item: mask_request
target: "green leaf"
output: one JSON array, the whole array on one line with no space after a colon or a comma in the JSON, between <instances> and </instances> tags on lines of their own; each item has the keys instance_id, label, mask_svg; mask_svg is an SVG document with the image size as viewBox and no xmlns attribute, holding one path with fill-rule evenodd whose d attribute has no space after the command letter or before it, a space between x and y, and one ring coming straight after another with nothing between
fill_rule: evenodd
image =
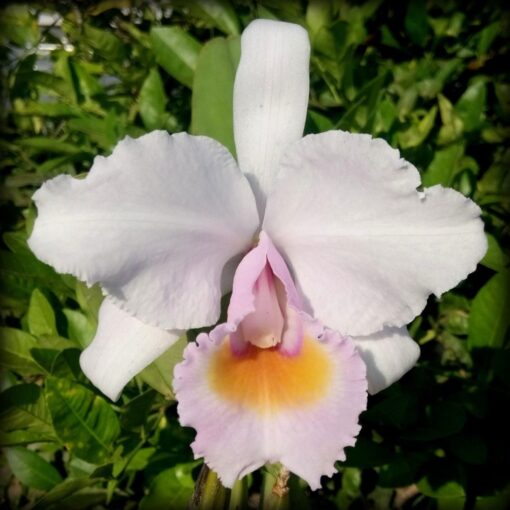
<instances>
[{"instance_id":1,"label":"green leaf","mask_svg":"<svg viewBox=\"0 0 510 510\"><path fill-rule=\"evenodd\" d=\"M172 76L181 83L191 88L199 54L202 45L192 36L178 26L166 26L164 27L153 27L150 32L152 48L156 57L157 62Z\"/></svg>"},{"instance_id":2,"label":"green leaf","mask_svg":"<svg viewBox=\"0 0 510 510\"><path fill-rule=\"evenodd\" d=\"M123 135L123 129L121 119L112 111L106 118L100 118L93 115L88 115L83 111L79 118L70 119L67 126L73 130L77 131L86 135L94 142L98 144L104 150L110 150Z\"/></svg>"},{"instance_id":3,"label":"green leaf","mask_svg":"<svg viewBox=\"0 0 510 510\"><path fill-rule=\"evenodd\" d=\"M438 136L438 145L446 145L459 139L463 132L463 123L456 113L452 104L446 97L439 93L438 99L440 114L443 125L441 127Z\"/></svg>"},{"instance_id":4,"label":"green leaf","mask_svg":"<svg viewBox=\"0 0 510 510\"><path fill-rule=\"evenodd\" d=\"M425 495L434 498L462 498L465 496L465 492L462 486L458 483L454 481L445 482L441 485L437 487L431 485L430 481L424 476L417 484L418 489Z\"/></svg>"},{"instance_id":5,"label":"green leaf","mask_svg":"<svg viewBox=\"0 0 510 510\"><path fill-rule=\"evenodd\" d=\"M377 443L369 439L364 436L360 436L357 440L355 446L346 448L346 460L341 464L348 466L363 468L380 466L387 463L392 459L393 455L392 449L385 445Z\"/></svg>"},{"instance_id":6,"label":"green leaf","mask_svg":"<svg viewBox=\"0 0 510 510\"><path fill-rule=\"evenodd\" d=\"M485 118L487 95L487 86L485 80L479 79L470 85L455 105L455 110L458 116L463 123L465 131L470 132L480 128Z\"/></svg>"},{"instance_id":7,"label":"green leaf","mask_svg":"<svg viewBox=\"0 0 510 510\"><path fill-rule=\"evenodd\" d=\"M490 234L486 234L487 239L488 243L488 250L485 256L480 262L484 266L499 272L507 269L510 263L510 257L503 251L495 237Z\"/></svg>"},{"instance_id":8,"label":"green leaf","mask_svg":"<svg viewBox=\"0 0 510 510\"><path fill-rule=\"evenodd\" d=\"M56 377L68 379L75 382L86 383L88 382L79 365L79 358L82 351L74 346L71 348L66 348L60 351L56 351L56 356L52 357L49 352L45 360L51 361L50 369L49 372ZM31 351L35 356L35 349Z\"/></svg>"},{"instance_id":9,"label":"green leaf","mask_svg":"<svg viewBox=\"0 0 510 510\"><path fill-rule=\"evenodd\" d=\"M307 117L305 127L305 134L314 133L319 133L334 129L334 125L330 118L320 113L316 112L312 110L308 110Z\"/></svg>"},{"instance_id":10,"label":"green leaf","mask_svg":"<svg viewBox=\"0 0 510 510\"><path fill-rule=\"evenodd\" d=\"M191 133L212 137L224 145L235 155L235 147L233 131L233 87L236 69L239 61L240 53L240 38L215 38L208 42L203 48L199 56L195 77L193 84Z\"/></svg>"},{"instance_id":11,"label":"green leaf","mask_svg":"<svg viewBox=\"0 0 510 510\"><path fill-rule=\"evenodd\" d=\"M36 17L30 12L30 8L28 4L12 4L2 8L0 15L0 40L6 38L23 48L27 48L35 46L40 37L39 28Z\"/></svg>"},{"instance_id":12,"label":"green leaf","mask_svg":"<svg viewBox=\"0 0 510 510\"><path fill-rule=\"evenodd\" d=\"M120 431L119 423L116 415L108 403L103 399L81 385L66 379L58 379L51 377L47 379L46 390L46 397L56 433L68 449L76 456L92 463L103 464L113 453L113 444Z\"/></svg>"},{"instance_id":13,"label":"green leaf","mask_svg":"<svg viewBox=\"0 0 510 510\"><path fill-rule=\"evenodd\" d=\"M415 481L417 472L427 457L426 453L406 453L394 453L390 462L382 467L379 472L379 476L378 485L389 488L409 486Z\"/></svg>"},{"instance_id":14,"label":"green leaf","mask_svg":"<svg viewBox=\"0 0 510 510\"><path fill-rule=\"evenodd\" d=\"M41 388L34 384L17 384L0 393L0 430L7 432L26 430L33 431L37 434L37 440L54 438L53 429L49 412Z\"/></svg>"},{"instance_id":15,"label":"green leaf","mask_svg":"<svg viewBox=\"0 0 510 510\"><path fill-rule=\"evenodd\" d=\"M503 271L493 276L489 281L478 293L475 297L472 303L469 324L468 345L471 349L476 348L488 347L495 348L503 347L510 323L510 315L507 310L510 310L510 271Z\"/></svg>"},{"instance_id":16,"label":"green leaf","mask_svg":"<svg viewBox=\"0 0 510 510\"><path fill-rule=\"evenodd\" d=\"M239 35L240 31L238 18L235 10L228 0L195 0L192 2L182 2L189 10L192 15L200 18L207 23L216 27L227 35Z\"/></svg>"},{"instance_id":17,"label":"green leaf","mask_svg":"<svg viewBox=\"0 0 510 510\"><path fill-rule=\"evenodd\" d=\"M6 294L11 297L26 299L30 297L33 290L37 287L44 287L51 288L54 293L59 297L69 294L69 289L64 285L60 276L50 267L36 259L32 253L12 253L0 250L0 294Z\"/></svg>"},{"instance_id":18,"label":"green leaf","mask_svg":"<svg viewBox=\"0 0 510 510\"><path fill-rule=\"evenodd\" d=\"M450 436L459 432L463 427L466 421L466 414L463 407L456 402L440 401L432 404L428 410L428 414L427 419L422 421L416 428L405 432L401 434L402 438L407 440L424 441L430 441L441 438Z\"/></svg>"},{"instance_id":19,"label":"green leaf","mask_svg":"<svg viewBox=\"0 0 510 510\"><path fill-rule=\"evenodd\" d=\"M152 68L147 77L142 85L138 99L139 105L139 112L145 126L148 130L160 129L164 127L168 119L168 115L165 110L167 99L161 78L157 68Z\"/></svg>"},{"instance_id":20,"label":"green leaf","mask_svg":"<svg viewBox=\"0 0 510 510\"><path fill-rule=\"evenodd\" d=\"M173 376L173 370L176 364L182 361L182 355L187 343L186 337L182 337L160 357L139 373L137 377L163 395L168 399L174 399L172 384Z\"/></svg>"},{"instance_id":21,"label":"green leaf","mask_svg":"<svg viewBox=\"0 0 510 510\"><path fill-rule=\"evenodd\" d=\"M487 444L484 438L481 436L464 432L449 439L448 444L448 448L460 459L467 464L480 465L484 464L487 460L488 454Z\"/></svg>"},{"instance_id":22,"label":"green leaf","mask_svg":"<svg viewBox=\"0 0 510 510\"><path fill-rule=\"evenodd\" d=\"M154 447L149 447L145 448L142 448L136 452L134 456L129 459L129 463L125 467L126 471L140 471L145 469L149 463L151 458L158 450Z\"/></svg>"},{"instance_id":23,"label":"green leaf","mask_svg":"<svg viewBox=\"0 0 510 510\"><path fill-rule=\"evenodd\" d=\"M7 232L3 234L2 238L5 243L11 252L16 253L31 254L30 250L27 243L27 236L25 232L21 231L15 232Z\"/></svg>"},{"instance_id":24,"label":"green leaf","mask_svg":"<svg viewBox=\"0 0 510 510\"><path fill-rule=\"evenodd\" d=\"M432 129L433 128L437 112L437 107L433 106L421 119L415 121L406 131L400 132L398 134L398 139L400 147L404 149L419 146L425 140Z\"/></svg>"},{"instance_id":25,"label":"green leaf","mask_svg":"<svg viewBox=\"0 0 510 510\"><path fill-rule=\"evenodd\" d=\"M15 112L20 115L50 117L74 117L80 115L80 109L76 106L63 103L51 102L38 102L31 100L24 101L18 100L15 104Z\"/></svg>"},{"instance_id":26,"label":"green leaf","mask_svg":"<svg viewBox=\"0 0 510 510\"><path fill-rule=\"evenodd\" d=\"M89 318L97 320L99 309L104 298L103 294L99 285L89 286L85 283L78 280L76 282L76 298L82 310L86 313Z\"/></svg>"},{"instance_id":27,"label":"green leaf","mask_svg":"<svg viewBox=\"0 0 510 510\"><path fill-rule=\"evenodd\" d=\"M502 24L501 19L495 22L488 25L481 30L478 34L479 41L478 42L477 53L478 57L482 57L487 54L497 36L501 33L502 29Z\"/></svg>"},{"instance_id":28,"label":"green leaf","mask_svg":"<svg viewBox=\"0 0 510 510\"><path fill-rule=\"evenodd\" d=\"M0 446L24 446L33 444L48 443L56 443L57 441L54 436L46 435L42 434L39 430L33 429L24 429L22 430L16 430L8 432L0 431Z\"/></svg>"},{"instance_id":29,"label":"green leaf","mask_svg":"<svg viewBox=\"0 0 510 510\"><path fill-rule=\"evenodd\" d=\"M27 316L28 328L30 333L36 336L41 335L58 335L56 324L55 314L51 305L43 293L38 289L34 289L30 301Z\"/></svg>"},{"instance_id":30,"label":"green leaf","mask_svg":"<svg viewBox=\"0 0 510 510\"><path fill-rule=\"evenodd\" d=\"M97 479L87 477L85 478L81 478L67 479L56 486L35 503L31 510L62 510L66 509L73 510L79 509L76 505L68 507L66 504L70 497L82 490L98 483Z\"/></svg>"},{"instance_id":31,"label":"green leaf","mask_svg":"<svg viewBox=\"0 0 510 510\"><path fill-rule=\"evenodd\" d=\"M408 5L404 23L405 28L411 39L415 43L419 45L423 44L428 33L428 21L425 0L411 0Z\"/></svg>"},{"instance_id":32,"label":"green leaf","mask_svg":"<svg viewBox=\"0 0 510 510\"><path fill-rule=\"evenodd\" d=\"M87 316L80 311L65 308L63 312L67 320L68 332L68 337L72 340L78 342L79 345L84 348L88 346L93 339L97 326L97 322Z\"/></svg>"},{"instance_id":33,"label":"green leaf","mask_svg":"<svg viewBox=\"0 0 510 510\"><path fill-rule=\"evenodd\" d=\"M458 143L436 151L436 152L432 161L426 171L422 176L422 184L427 187L438 184L442 184L448 186L452 184L454 178L462 169L459 164L464 154L464 147L462 143Z\"/></svg>"},{"instance_id":34,"label":"green leaf","mask_svg":"<svg viewBox=\"0 0 510 510\"><path fill-rule=\"evenodd\" d=\"M54 466L45 460L35 452L22 447L11 447L4 450L6 456L13 474L26 486L45 491L50 490L63 480Z\"/></svg>"},{"instance_id":35,"label":"green leaf","mask_svg":"<svg viewBox=\"0 0 510 510\"><path fill-rule=\"evenodd\" d=\"M154 390L151 389L137 396L124 406L121 418L121 424L124 429L132 429L144 425L149 415L150 410L157 394Z\"/></svg>"},{"instance_id":36,"label":"green leaf","mask_svg":"<svg viewBox=\"0 0 510 510\"><path fill-rule=\"evenodd\" d=\"M110 30L105 30L99 29L87 23L83 24L83 41L90 45L97 53L101 57L107 60L114 61L121 61L125 55L126 49L120 39Z\"/></svg>"},{"instance_id":37,"label":"green leaf","mask_svg":"<svg viewBox=\"0 0 510 510\"><path fill-rule=\"evenodd\" d=\"M194 491L195 483L192 476L192 471L197 464L197 462L186 464L180 464L172 468L162 471L154 480L147 495L141 500L139 510L166 510L170 508L187 508Z\"/></svg>"},{"instance_id":38,"label":"green leaf","mask_svg":"<svg viewBox=\"0 0 510 510\"><path fill-rule=\"evenodd\" d=\"M336 496L337 508L349 508L352 502L357 498L360 491L362 476L361 470L354 468L343 468L341 471L341 489Z\"/></svg>"},{"instance_id":39,"label":"green leaf","mask_svg":"<svg viewBox=\"0 0 510 510\"><path fill-rule=\"evenodd\" d=\"M12 328L4 327L0 329L0 366L8 369L23 375L28 375L41 373L41 369L32 358L29 351L37 345L36 339L24 331Z\"/></svg>"},{"instance_id":40,"label":"green leaf","mask_svg":"<svg viewBox=\"0 0 510 510\"><path fill-rule=\"evenodd\" d=\"M84 147L75 145L70 143L48 137L44 137L31 137L20 139L18 142L22 147L30 149L35 154L44 153L70 154L68 155L80 154L89 152Z\"/></svg>"}]
</instances>

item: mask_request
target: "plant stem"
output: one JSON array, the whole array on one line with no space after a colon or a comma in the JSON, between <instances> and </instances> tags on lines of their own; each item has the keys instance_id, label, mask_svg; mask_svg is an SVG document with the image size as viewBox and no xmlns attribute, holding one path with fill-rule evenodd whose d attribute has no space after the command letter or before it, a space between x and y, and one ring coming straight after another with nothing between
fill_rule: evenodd
<instances>
[{"instance_id":1,"label":"plant stem","mask_svg":"<svg viewBox=\"0 0 510 510\"><path fill-rule=\"evenodd\" d=\"M226 508L229 498L229 490L224 487L219 480L215 472L211 470L204 464L201 469L190 505L190 510L222 510Z\"/></svg>"}]
</instances>

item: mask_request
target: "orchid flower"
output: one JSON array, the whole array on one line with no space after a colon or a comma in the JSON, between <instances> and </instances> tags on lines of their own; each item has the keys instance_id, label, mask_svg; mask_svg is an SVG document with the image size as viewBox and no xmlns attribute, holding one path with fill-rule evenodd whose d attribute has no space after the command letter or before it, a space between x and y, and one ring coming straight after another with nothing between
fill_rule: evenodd
<instances>
[{"instance_id":1,"label":"orchid flower","mask_svg":"<svg viewBox=\"0 0 510 510\"><path fill-rule=\"evenodd\" d=\"M430 294L441 295L471 273L487 249L479 207L458 192L438 186L419 191L419 171L384 141L367 135L334 131L302 137L309 93L309 43L306 31L290 23L256 20L242 34L241 58L234 86L234 125L237 163L223 145L206 137L155 131L136 139L124 138L109 157L97 157L86 179L59 176L45 183L33 196L39 212L29 243L35 254L61 272L73 274L90 284L100 282L106 298L101 306L97 334L80 358L82 369L92 382L114 401L127 382L175 342L186 329L215 325L220 315L220 297L232 290L226 321L189 344L173 375L180 421L198 431L192 450L213 468L226 486L268 462L280 462L317 489L321 475L332 475L335 461L344 458L344 447L354 444L359 429L358 416L366 407L366 396L390 385L414 365L420 352L404 326L422 311Z\"/></svg>"}]
</instances>

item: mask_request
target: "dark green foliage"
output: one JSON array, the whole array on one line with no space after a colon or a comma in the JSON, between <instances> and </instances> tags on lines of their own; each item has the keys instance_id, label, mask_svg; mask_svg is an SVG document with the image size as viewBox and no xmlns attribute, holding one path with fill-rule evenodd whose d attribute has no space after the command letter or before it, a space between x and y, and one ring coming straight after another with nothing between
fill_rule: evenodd
<instances>
[{"instance_id":1,"label":"dark green foliage","mask_svg":"<svg viewBox=\"0 0 510 510\"><path fill-rule=\"evenodd\" d=\"M456 188L482 206L490 249L475 274L440 299L431 298L425 312L410 325L410 332L423 349L419 365L393 386L370 399L359 441L320 492L312 493L299 479L291 477L288 504L293 508L333 508L502 509L510 507L510 421L506 415L510 405L508 212L510 207L510 137L509 14L498 3L412 0L405 2L312 0L308 2L244 1L148 2L117 1L7 5L0 14L2 110L0 215L4 232L0 255L2 319L1 350L0 436L9 468L2 466L2 492L7 509L35 504L34 509L117 508L187 508L200 468L188 448L194 433L178 426L171 385L172 369L182 354L184 339L129 384L115 405L97 392L80 371L77 358L95 331L101 292L59 274L33 256L25 243L36 213L29 197L43 181L62 172L77 175L87 171L96 154L108 154L120 138L156 129L211 135L234 151L231 115L232 84L239 53L239 33L254 17L271 17L299 23L308 28L312 43L311 96L306 132L342 129L382 136L420 169L425 187L440 184ZM231 494L219 492L206 497L240 506L262 494L261 507L273 505L268 487L275 475L269 468L247 478Z\"/></svg>"}]
</instances>

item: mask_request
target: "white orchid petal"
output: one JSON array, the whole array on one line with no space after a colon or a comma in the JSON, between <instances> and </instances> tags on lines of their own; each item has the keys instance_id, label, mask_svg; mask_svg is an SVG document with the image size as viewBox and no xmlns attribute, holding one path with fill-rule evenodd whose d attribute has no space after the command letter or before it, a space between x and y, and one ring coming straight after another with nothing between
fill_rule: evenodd
<instances>
[{"instance_id":1,"label":"white orchid petal","mask_svg":"<svg viewBox=\"0 0 510 510\"><path fill-rule=\"evenodd\" d=\"M259 222L254 198L248 182L238 169L228 150L212 139L181 134L171 136L160 130L135 139L127 138L120 142L110 157L98 157L85 180L62 175L45 183L33 196L38 208L38 217L28 244L37 256L63 273L71 273L91 284L99 281L116 304L145 322L166 329L185 329L213 324L219 316L222 272L227 261L248 247Z\"/></svg>"},{"instance_id":2,"label":"white orchid petal","mask_svg":"<svg viewBox=\"0 0 510 510\"><path fill-rule=\"evenodd\" d=\"M402 326L411 321L424 308L429 293L440 294L453 287L475 269L487 248L478 206L456 191L435 186L422 192L415 190L420 183L418 171L384 141L369 136L332 131L318 135L310 135L293 145L282 159L282 170L273 194L269 197L263 228L271 237L292 268L297 283L308 302L311 314L327 326L349 335L368 335L379 331L385 326Z\"/></svg>"},{"instance_id":3,"label":"white orchid petal","mask_svg":"<svg viewBox=\"0 0 510 510\"><path fill-rule=\"evenodd\" d=\"M386 328L379 332L369 336L352 338L367 368L368 390L370 394L374 394L389 386L399 379L414 366L420 355L420 349L418 345L409 335L406 328Z\"/></svg>"},{"instance_id":4,"label":"white orchid petal","mask_svg":"<svg viewBox=\"0 0 510 510\"><path fill-rule=\"evenodd\" d=\"M161 355L179 339L183 332L177 331L167 331L147 325L123 311L106 298L101 305L97 332L92 342L82 353L80 357L80 365L83 371L93 384L112 400L117 400L124 386L136 375Z\"/></svg>"},{"instance_id":5,"label":"white orchid petal","mask_svg":"<svg viewBox=\"0 0 510 510\"><path fill-rule=\"evenodd\" d=\"M307 32L298 25L267 20L256 20L247 27L242 35L241 58L234 85L234 129L237 155L241 170L247 175L256 193L259 210L263 212L266 195L271 188L278 169L279 161L283 152L289 144L301 138L306 117L309 89L309 61L310 47Z\"/></svg>"}]
</instances>

